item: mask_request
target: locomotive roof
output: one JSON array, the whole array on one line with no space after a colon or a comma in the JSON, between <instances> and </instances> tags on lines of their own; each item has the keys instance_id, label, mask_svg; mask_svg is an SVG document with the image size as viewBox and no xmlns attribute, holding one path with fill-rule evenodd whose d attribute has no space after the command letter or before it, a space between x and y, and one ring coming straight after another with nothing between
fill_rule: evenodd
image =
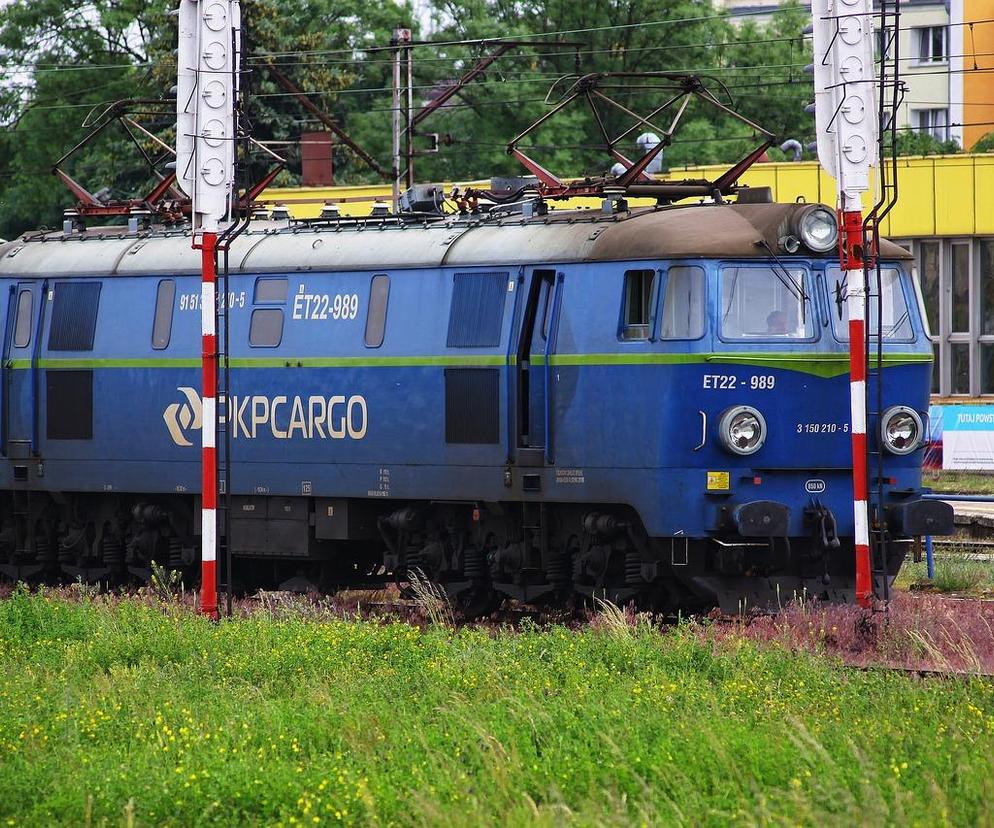
<instances>
[{"instance_id":1,"label":"locomotive roof","mask_svg":"<svg viewBox=\"0 0 994 828\"><path fill-rule=\"evenodd\" d=\"M807 205L790 203L702 205L638 209L609 216L594 210L551 211L547 216L484 216L417 223L395 217L315 223L259 221L233 243L228 257L231 272L345 271L448 266L541 264L697 258L768 258L762 239L776 251L780 238L789 233L793 214ZM67 236L61 232L38 232L0 246L0 275L21 276L174 274L200 271L200 253L191 249L189 230L158 228L130 235L123 227L97 227ZM911 254L896 244L882 240L880 256L890 259L909 259Z\"/></svg>"}]
</instances>

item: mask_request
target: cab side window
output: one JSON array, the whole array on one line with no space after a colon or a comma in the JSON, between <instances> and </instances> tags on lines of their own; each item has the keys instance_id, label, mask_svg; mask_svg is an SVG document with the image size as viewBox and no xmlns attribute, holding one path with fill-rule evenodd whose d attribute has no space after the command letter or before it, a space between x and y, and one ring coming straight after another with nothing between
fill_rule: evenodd
<instances>
[{"instance_id":1,"label":"cab side window","mask_svg":"<svg viewBox=\"0 0 994 828\"><path fill-rule=\"evenodd\" d=\"M30 289L21 289L18 298L14 332L14 347L20 348L25 347L29 344L31 337L33 313L33 296Z\"/></svg>"},{"instance_id":2,"label":"cab side window","mask_svg":"<svg viewBox=\"0 0 994 828\"><path fill-rule=\"evenodd\" d=\"M385 274L377 274L372 277L370 288L370 293L364 339L365 346L369 348L377 348L381 346L384 339L387 308L390 286L390 277Z\"/></svg>"},{"instance_id":3,"label":"cab side window","mask_svg":"<svg viewBox=\"0 0 994 828\"><path fill-rule=\"evenodd\" d=\"M249 343L250 347L278 347L282 339L284 323L284 307L256 307L252 312L250 324ZM285 305L288 294L288 280L284 278L259 278L255 284L254 305Z\"/></svg>"},{"instance_id":4,"label":"cab side window","mask_svg":"<svg viewBox=\"0 0 994 828\"><path fill-rule=\"evenodd\" d=\"M675 266L668 269L662 309L661 339L698 339L703 335L705 323L705 276L703 268L695 266Z\"/></svg>"},{"instance_id":5,"label":"cab side window","mask_svg":"<svg viewBox=\"0 0 994 828\"><path fill-rule=\"evenodd\" d=\"M652 308L656 285L656 272L653 268L643 270L630 270L625 272L622 315L621 340L645 340L649 338L652 326Z\"/></svg>"},{"instance_id":6,"label":"cab side window","mask_svg":"<svg viewBox=\"0 0 994 828\"><path fill-rule=\"evenodd\" d=\"M152 335L152 348L158 350L166 348L170 342L176 289L176 284L174 280L161 280L158 285Z\"/></svg>"}]
</instances>

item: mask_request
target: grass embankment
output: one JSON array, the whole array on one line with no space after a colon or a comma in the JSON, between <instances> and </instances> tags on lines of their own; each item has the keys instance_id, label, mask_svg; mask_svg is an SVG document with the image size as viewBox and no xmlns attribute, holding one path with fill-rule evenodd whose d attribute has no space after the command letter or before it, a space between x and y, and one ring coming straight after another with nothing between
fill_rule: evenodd
<instances>
[{"instance_id":1,"label":"grass embankment","mask_svg":"<svg viewBox=\"0 0 994 828\"><path fill-rule=\"evenodd\" d=\"M969 558L969 552L943 548L935 561L935 577L930 580L927 576L927 564L924 560L917 562L910 560L905 561L895 582L895 588L987 599L994 597L994 562L987 560L977 560Z\"/></svg>"},{"instance_id":2,"label":"grass embankment","mask_svg":"<svg viewBox=\"0 0 994 828\"><path fill-rule=\"evenodd\" d=\"M545 825L913 822L973 824L987 820L994 789L994 685L985 678L917 678L881 671L854 671L823 657L733 638L711 640L689 625L672 631L601 624L577 632L560 628L495 631L348 621L275 620L261 615L213 626L181 609L128 600L75 603L20 593L0 604L0 824L328 824Z\"/></svg>"},{"instance_id":3,"label":"grass embankment","mask_svg":"<svg viewBox=\"0 0 994 828\"><path fill-rule=\"evenodd\" d=\"M976 494L989 495L994 494L994 473L966 472L940 470L942 471L923 471L923 485L932 488L935 492L957 494Z\"/></svg>"}]
</instances>

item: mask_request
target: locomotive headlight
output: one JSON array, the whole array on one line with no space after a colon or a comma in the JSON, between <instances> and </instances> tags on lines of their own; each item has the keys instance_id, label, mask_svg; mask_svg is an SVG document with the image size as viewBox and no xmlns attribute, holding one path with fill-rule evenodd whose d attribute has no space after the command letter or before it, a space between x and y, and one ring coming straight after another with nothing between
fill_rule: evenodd
<instances>
[{"instance_id":1,"label":"locomotive headlight","mask_svg":"<svg viewBox=\"0 0 994 828\"><path fill-rule=\"evenodd\" d=\"M812 205L796 214L797 234L806 247L817 253L824 253L834 248L838 240L838 227L836 215L829 209L821 205Z\"/></svg>"},{"instance_id":2,"label":"locomotive headlight","mask_svg":"<svg viewBox=\"0 0 994 828\"><path fill-rule=\"evenodd\" d=\"M884 411L881 421L881 442L888 451L897 455L906 455L917 449L922 443L924 432L922 421L918 413L912 409L905 406L894 406Z\"/></svg>"},{"instance_id":3,"label":"locomotive headlight","mask_svg":"<svg viewBox=\"0 0 994 828\"><path fill-rule=\"evenodd\" d=\"M719 436L722 444L726 450L739 455L751 455L760 449L766 440L767 428L763 415L757 410L749 406L742 405L727 409L722 415L719 422Z\"/></svg>"}]
</instances>

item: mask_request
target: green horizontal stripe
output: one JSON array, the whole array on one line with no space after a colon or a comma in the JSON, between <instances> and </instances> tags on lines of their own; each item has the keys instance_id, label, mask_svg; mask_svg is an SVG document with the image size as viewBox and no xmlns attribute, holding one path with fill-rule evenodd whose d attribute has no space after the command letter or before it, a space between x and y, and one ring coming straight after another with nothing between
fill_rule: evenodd
<instances>
[{"instance_id":1,"label":"green horizontal stripe","mask_svg":"<svg viewBox=\"0 0 994 828\"><path fill-rule=\"evenodd\" d=\"M415 367L432 366L449 367L472 366L504 366L507 362L507 357L503 355L467 355L463 356L408 356L386 357L313 357L291 358L267 358L243 357L232 358L230 363L232 368L267 368L290 367L323 368L348 367Z\"/></svg>"},{"instance_id":2,"label":"green horizontal stripe","mask_svg":"<svg viewBox=\"0 0 994 828\"><path fill-rule=\"evenodd\" d=\"M140 358L108 359L96 358L92 359L78 358L41 358L38 363L40 368L73 369L110 368L196 368L201 366L201 360L196 358ZM16 360L14 367L23 368L31 368L30 360Z\"/></svg>"},{"instance_id":3,"label":"green horizontal stripe","mask_svg":"<svg viewBox=\"0 0 994 828\"><path fill-rule=\"evenodd\" d=\"M624 365L724 364L753 366L771 369L791 370L826 377L844 375L849 369L848 353L744 352L682 354L666 353L626 353L570 354L553 355L550 360L551 365L570 366ZM932 361L931 354L899 353L886 353L883 358L884 366L889 367L906 364L927 363ZM545 364L544 355L532 360L534 364Z\"/></svg>"},{"instance_id":4,"label":"green horizontal stripe","mask_svg":"<svg viewBox=\"0 0 994 828\"><path fill-rule=\"evenodd\" d=\"M631 353L560 354L551 356L550 363L556 366L593 366L711 364L744 365L773 369L791 370L823 377L839 376L849 372L849 359L846 353L744 352L691 353L687 354L639 352ZM447 355L443 356L409 356L305 357L297 358L275 357L239 357L231 359L230 367L240 369L273 368L335 368L504 366L508 358L502 355ZM38 363L40 368L63 369L132 369L200 368L200 358L182 358L150 357L114 359L92 358L42 358ZM904 353L888 353L883 356L885 367L932 362L931 354ZM32 368L30 359L11 360L11 367L20 370ZM532 365L545 365L545 355L534 355L530 360ZM516 364L516 358L511 356L511 363Z\"/></svg>"}]
</instances>

